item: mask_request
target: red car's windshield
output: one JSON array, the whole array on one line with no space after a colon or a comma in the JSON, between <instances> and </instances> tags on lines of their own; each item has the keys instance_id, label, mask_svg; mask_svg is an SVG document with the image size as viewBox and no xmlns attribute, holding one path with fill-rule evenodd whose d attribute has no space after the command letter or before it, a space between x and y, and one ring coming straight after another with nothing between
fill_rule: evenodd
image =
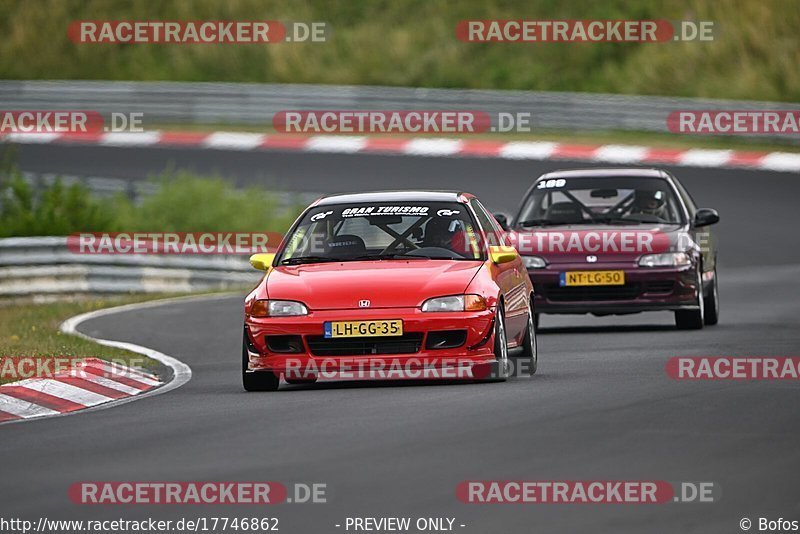
<instances>
[{"instance_id":1,"label":"red car's windshield","mask_svg":"<svg viewBox=\"0 0 800 534\"><path fill-rule=\"evenodd\" d=\"M444 202L403 202L399 203L369 203L320 205L307 211L300 222L293 229L279 258L280 263L293 264L328 261L381 260L390 259L413 259L482 260L483 256L477 235L477 228L465 204Z\"/></svg>"}]
</instances>

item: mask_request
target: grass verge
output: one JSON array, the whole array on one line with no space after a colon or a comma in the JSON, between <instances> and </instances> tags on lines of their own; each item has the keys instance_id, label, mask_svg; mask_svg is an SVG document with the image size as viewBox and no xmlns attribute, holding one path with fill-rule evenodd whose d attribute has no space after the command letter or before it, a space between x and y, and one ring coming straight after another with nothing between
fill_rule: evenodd
<instances>
[{"instance_id":1,"label":"grass verge","mask_svg":"<svg viewBox=\"0 0 800 534\"><path fill-rule=\"evenodd\" d=\"M64 320L79 314L110 307L177 296L172 294L152 294L150 295L132 295L105 297L83 297L77 300L40 303L15 300L0 300L0 359L21 357L41 359L56 358L82 358L93 357L139 367L156 374L163 375L163 367L161 363L138 354L115 348L102 346L89 340L63 333L59 330L59 326ZM0 384L15 381L15 378L0 374Z\"/></svg>"}]
</instances>

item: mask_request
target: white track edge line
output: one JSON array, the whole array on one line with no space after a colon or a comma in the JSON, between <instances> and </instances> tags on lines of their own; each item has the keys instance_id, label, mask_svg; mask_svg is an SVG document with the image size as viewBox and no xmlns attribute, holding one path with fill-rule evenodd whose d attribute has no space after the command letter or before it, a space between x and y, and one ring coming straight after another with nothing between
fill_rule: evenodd
<instances>
[{"instance_id":1,"label":"white track edge line","mask_svg":"<svg viewBox=\"0 0 800 534\"><path fill-rule=\"evenodd\" d=\"M135 395L110 401L105 403L70 412L43 415L1 422L0 426L22 423L29 421L61 417L102 410L171 391L180 387L188 382L192 376L191 368L186 364L175 358L150 348L131 343L95 338L79 332L77 328L82 323L91 319L128 311L155 307L183 301L210 300L225 298L238 294L238 292L226 292L206 295L195 295L176 297L123 305L88 312L71 317L64 321L59 327L60 331L70 335L74 335L94 342L100 345L118 348L146 356L160 362L173 370L173 376L170 381Z\"/></svg>"}]
</instances>

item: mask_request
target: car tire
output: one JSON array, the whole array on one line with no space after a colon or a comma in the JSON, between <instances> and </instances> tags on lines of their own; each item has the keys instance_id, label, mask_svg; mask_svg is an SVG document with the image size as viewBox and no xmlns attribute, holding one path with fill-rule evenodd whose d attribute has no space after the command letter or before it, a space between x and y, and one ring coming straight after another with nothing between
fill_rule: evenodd
<instances>
[{"instance_id":1,"label":"car tire","mask_svg":"<svg viewBox=\"0 0 800 534\"><path fill-rule=\"evenodd\" d=\"M709 295L705 297L704 308L704 325L711 326L718 324L720 311L719 304L719 294L717 273L715 268Z\"/></svg>"},{"instance_id":2,"label":"car tire","mask_svg":"<svg viewBox=\"0 0 800 534\"><path fill-rule=\"evenodd\" d=\"M506 381L509 373L508 345L503 308L501 304L498 304L494 322L494 346L495 362L487 364L481 364L473 366L473 377L482 382L501 382Z\"/></svg>"},{"instance_id":3,"label":"car tire","mask_svg":"<svg viewBox=\"0 0 800 534\"><path fill-rule=\"evenodd\" d=\"M705 298L702 289L702 279L699 268L697 273L698 293L698 308L691 310L679 310L675 311L675 319L676 325L679 330L693 330L702 329L704 325L704 318Z\"/></svg>"},{"instance_id":4,"label":"car tire","mask_svg":"<svg viewBox=\"0 0 800 534\"><path fill-rule=\"evenodd\" d=\"M532 300L529 303L529 308L527 330L523 341L522 348L523 348L521 361L529 361L529 375L535 375L538 365L538 347L536 334L537 326L536 318L538 314L533 313L533 305Z\"/></svg>"},{"instance_id":5,"label":"car tire","mask_svg":"<svg viewBox=\"0 0 800 534\"><path fill-rule=\"evenodd\" d=\"M242 381L244 389L249 392L277 391L280 384L280 376L274 372L268 371L259 371L257 372L248 370L248 359L247 340L243 338L242 349Z\"/></svg>"}]
</instances>

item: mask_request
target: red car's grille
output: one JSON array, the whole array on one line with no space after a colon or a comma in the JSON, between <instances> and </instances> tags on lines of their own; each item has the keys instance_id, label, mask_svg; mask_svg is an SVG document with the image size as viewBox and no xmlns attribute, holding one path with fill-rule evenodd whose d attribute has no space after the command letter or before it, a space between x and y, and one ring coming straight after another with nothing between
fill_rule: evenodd
<instances>
[{"instance_id":1,"label":"red car's grille","mask_svg":"<svg viewBox=\"0 0 800 534\"><path fill-rule=\"evenodd\" d=\"M637 298L641 290L640 284L636 283L629 283L621 286L584 286L562 287L553 285L544 287L544 295L546 299L556 302L581 301L599 301L628 300Z\"/></svg>"},{"instance_id":2,"label":"red car's grille","mask_svg":"<svg viewBox=\"0 0 800 534\"><path fill-rule=\"evenodd\" d=\"M364 338L325 338L321 336L307 336L306 340L312 354L316 356L350 356L367 355L410 354L419 352L423 338L423 333L407 333L401 336Z\"/></svg>"}]
</instances>

